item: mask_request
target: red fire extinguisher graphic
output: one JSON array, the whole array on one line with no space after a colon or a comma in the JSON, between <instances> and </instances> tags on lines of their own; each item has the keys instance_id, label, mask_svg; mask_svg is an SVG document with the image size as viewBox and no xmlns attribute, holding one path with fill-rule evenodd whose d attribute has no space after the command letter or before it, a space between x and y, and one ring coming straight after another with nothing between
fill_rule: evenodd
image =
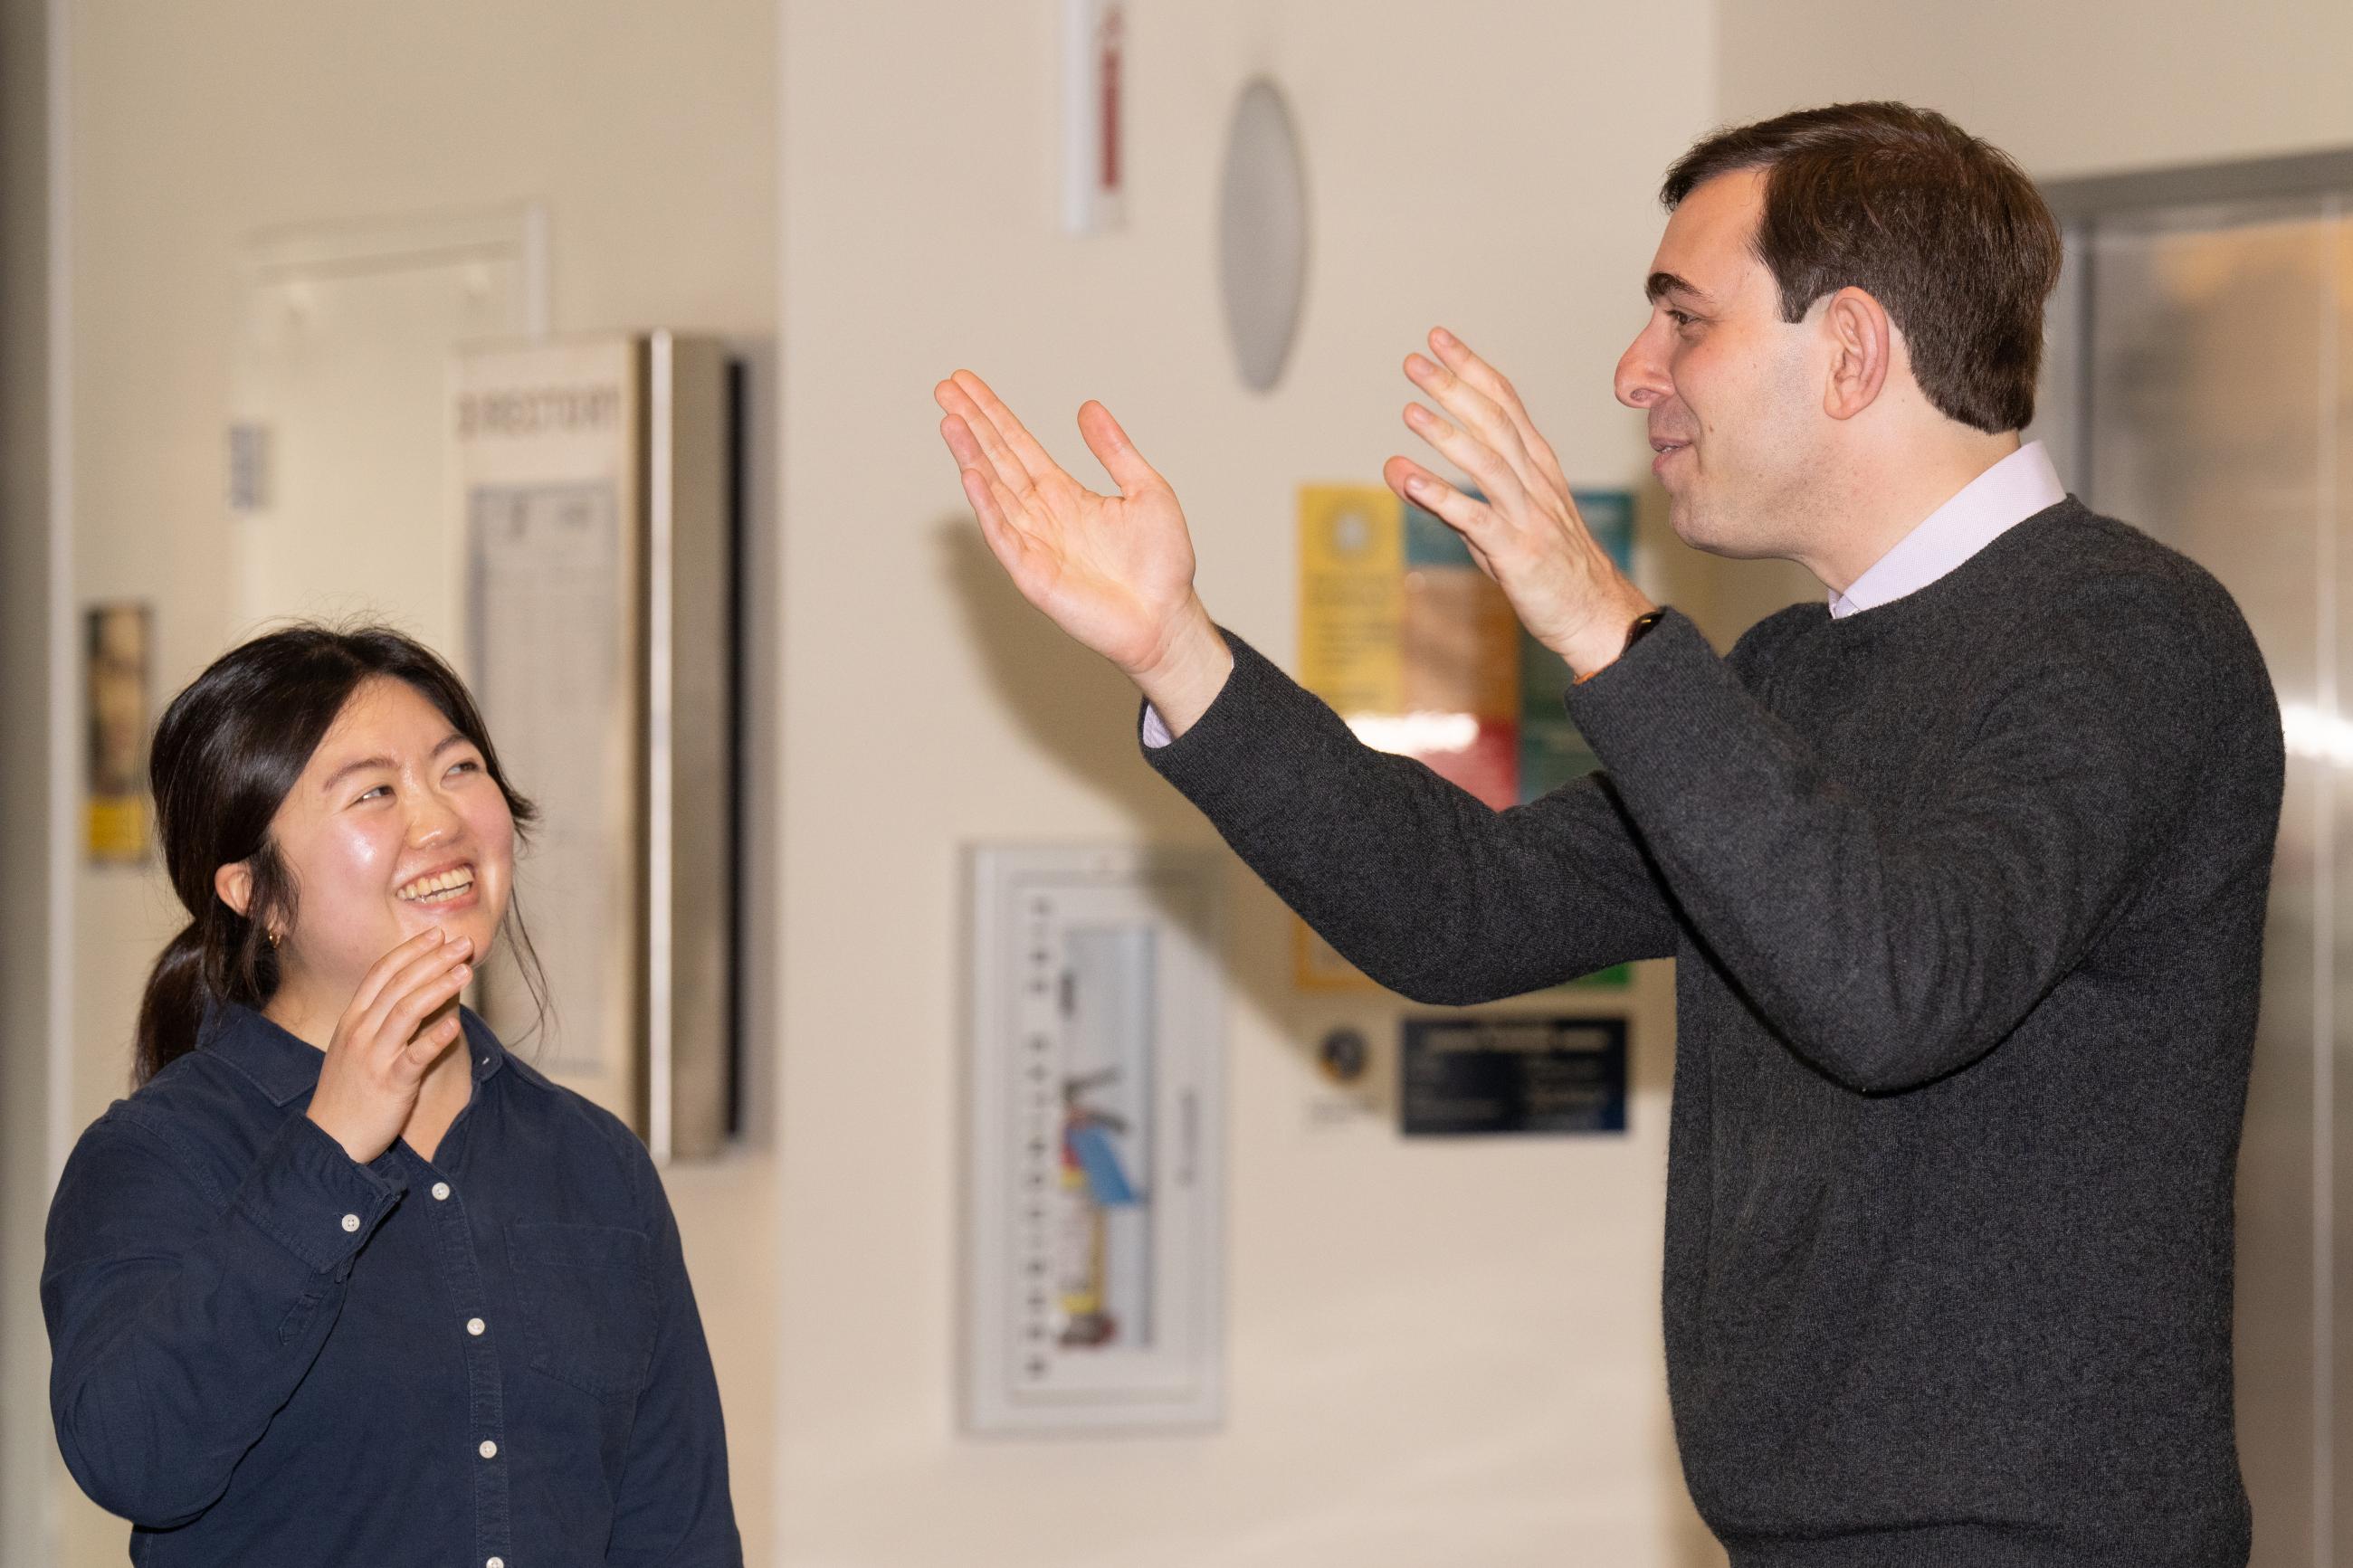
<instances>
[{"instance_id":1,"label":"red fire extinguisher graphic","mask_svg":"<svg viewBox=\"0 0 2353 1568\"><path fill-rule=\"evenodd\" d=\"M1120 114L1124 7L1113 4L1103 9L1096 41L1096 56L1101 127L1098 163L1098 189L1104 193L1116 193L1120 185Z\"/></svg>"}]
</instances>

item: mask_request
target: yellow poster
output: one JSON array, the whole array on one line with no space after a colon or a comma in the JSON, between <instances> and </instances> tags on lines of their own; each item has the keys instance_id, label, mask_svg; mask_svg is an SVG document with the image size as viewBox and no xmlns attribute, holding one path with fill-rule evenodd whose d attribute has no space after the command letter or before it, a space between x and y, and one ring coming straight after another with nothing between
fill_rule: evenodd
<instances>
[{"instance_id":1,"label":"yellow poster","mask_svg":"<svg viewBox=\"0 0 2353 1568\"><path fill-rule=\"evenodd\" d=\"M1300 681L1347 719L1404 711L1403 626L1405 611L1404 526L1400 500L1383 486L1303 486L1299 492Z\"/></svg>"},{"instance_id":2,"label":"yellow poster","mask_svg":"<svg viewBox=\"0 0 2353 1568\"><path fill-rule=\"evenodd\" d=\"M1368 746L1413 757L1498 811L1530 800L1595 765L1560 705L1567 669L1525 634L1501 589L1479 568L1461 537L1433 514L1406 504L1384 486L1310 485L1298 490L1300 681L1332 707ZM1379 989L1303 923L1294 921L1294 982L1304 990ZM1577 499L1624 565L1630 531L1630 497L1595 492ZM1631 975L1622 964L1575 984L1625 984Z\"/></svg>"},{"instance_id":3,"label":"yellow poster","mask_svg":"<svg viewBox=\"0 0 2353 1568\"><path fill-rule=\"evenodd\" d=\"M90 606L85 615L85 681L88 736L85 810L85 855L94 864L138 864L146 857L149 835L145 795L149 662L153 613L144 604L116 604Z\"/></svg>"}]
</instances>

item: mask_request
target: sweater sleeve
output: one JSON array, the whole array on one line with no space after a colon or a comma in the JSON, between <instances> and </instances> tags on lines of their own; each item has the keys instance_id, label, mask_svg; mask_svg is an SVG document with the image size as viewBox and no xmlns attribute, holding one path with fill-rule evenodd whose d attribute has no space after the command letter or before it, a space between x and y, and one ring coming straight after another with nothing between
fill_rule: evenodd
<instances>
[{"instance_id":1,"label":"sweater sleeve","mask_svg":"<svg viewBox=\"0 0 2353 1568\"><path fill-rule=\"evenodd\" d=\"M1923 781L1903 805L1861 796L1754 696L1679 611L1567 698L1571 715L1609 768L1629 812L1697 938L1785 1042L1833 1079L1859 1091L1896 1091L1946 1076L1990 1051L2086 953L2123 908L2194 797L2228 699L2195 617L2154 583L2121 578L2081 591L2041 618L1990 699L1957 714L1923 691L1923 722L1964 722L1970 733L1947 777Z\"/></svg>"},{"instance_id":2,"label":"sweater sleeve","mask_svg":"<svg viewBox=\"0 0 2353 1568\"><path fill-rule=\"evenodd\" d=\"M51 1206L41 1297L52 1344L51 1398L59 1449L71 1474L95 1502L143 1526L166 1527L193 1519L226 1490L233 1469L305 1377L339 1316L355 1258L404 1191L403 1184L353 1161L306 1115L291 1114L226 1205L212 1195L197 1167L176 1157L166 1136L118 1108L89 1129L68 1162Z\"/></svg>"},{"instance_id":3,"label":"sweater sleeve","mask_svg":"<svg viewBox=\"0 0 2353 1568\"><path fill-rule=\"evenodd\" d=\"M1418 762L1362 744L1334 711L1229 631L1236 668L1206 714L1169 744L1145 747L1147 762L1201 809L1246 863L1342 954L1379 983L1418 1002L1460 1005L1537 990L1628 960L1672 954L1678 929L1654 870L1646 862L1608 778L1591 773L1529 804L1497 812Z\"/></svg>"}]
</instances>

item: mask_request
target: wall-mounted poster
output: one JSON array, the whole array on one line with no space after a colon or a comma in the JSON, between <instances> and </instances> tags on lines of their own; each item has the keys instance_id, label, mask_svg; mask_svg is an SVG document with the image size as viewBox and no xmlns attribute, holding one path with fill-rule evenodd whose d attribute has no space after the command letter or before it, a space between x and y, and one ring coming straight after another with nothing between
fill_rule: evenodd
<instances>
[{"instance_id":1,"label":"wall-mounted poster","mask_svg":"<svg viewBox=\"0 0 2353 1568\"><path fill-rule=\"evenodd\" d=\"M1193 854L1119 847L1022 846L978 847L968 860L971 910L964 1419L973 1432L1048 1434L1114 1428L1176 1429L1216 1425L1221 1409L1222 1188L1221 998L1215 862Z\"/></svg>"},{"instance_id":2,"label":"wall-mounted poster","mask_svg":"<svg viewBox=\"0 0 2353 1568\"><path fill-rule=\"evenodd\" d=\"M138 864L147 857L149 839L146 781L152 609L143 603L121 603L90 606L85 618L86 700L88 709L85 853L91 864Z\"/></svg>"},{"instance_id":3,"label":"wall-mounted poster","mask_svg":"<svg viewBox=\"0 0 2353 1568\"><path fill-rule=\"evenodd\" d=\"M1502 591L1476 564L1461 537L1436 516L1377 485L1310 485L1298 493L1301 682L1332 706L1367 745L1416 758L1497 810L1537 798L1599 765L1567 715L1562 698L1571 677L1562 660L1524 630ZM1294 922L1294 981L1307 990L1362 990L1377 988L1302 922ZM1632 571L1633 497L1624 490L1576 491L1587 526L1623 571ZM1630 966L1618 965L1572 984L1620 987L1630 983Z\"/></svg>"}]
</instances>

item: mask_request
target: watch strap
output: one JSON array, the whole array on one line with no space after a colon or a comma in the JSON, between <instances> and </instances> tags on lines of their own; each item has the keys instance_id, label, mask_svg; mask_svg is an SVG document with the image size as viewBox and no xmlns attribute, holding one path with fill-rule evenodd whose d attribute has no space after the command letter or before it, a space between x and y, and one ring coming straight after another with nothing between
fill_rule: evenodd
<instances>
[{"instance_id":1,"label":"watch strap","mask_svg":"<svg viewBox=\"0 0 2353 1568\"><path fill-rule=\"evenodd\" d=\"M1668 607L1662 606L1638 616L1630 624L1620 657L1623 656L1646 633L1662 620ZM1572 684L1580 684L1599 674L1605 666L1576 678Z\"/></svg>"}]
</instances>

